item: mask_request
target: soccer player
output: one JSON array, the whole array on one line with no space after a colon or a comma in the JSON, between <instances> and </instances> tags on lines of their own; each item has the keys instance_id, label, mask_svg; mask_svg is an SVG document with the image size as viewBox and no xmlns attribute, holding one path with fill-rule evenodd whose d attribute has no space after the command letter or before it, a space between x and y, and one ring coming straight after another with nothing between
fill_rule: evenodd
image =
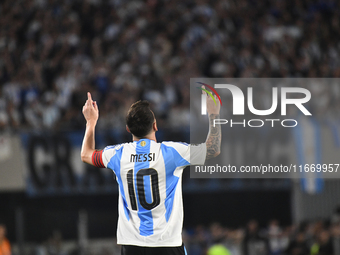
<instances>
[{"instance_id":1,"label":"soccer player","mask_svg":"<svg viewBox=\"0 0 340 255\"><path fill-rule=\"evenodd\" d=\"M117 231L117 243L123 246L120 254L127 255L151 254L174 255L185 255L186 251L182 241L183 210L181 181L183 169L190 164L204 164L205 160L216 156L220 154L221 134L220 125L213 127L213 119L219 118L220 105L214 103L211 98L207 96L207 111L209 115L209 132L206 142L198 145L193 145L177 142L167 142L157 143L155 134L157 130L157 125L155 117L147 101L139 101L131 105L126 117L126 130L132 134L132 142L109 146L101 150L95 150L95 128L99 115L97 103L92 100L90 92L82 111L87 123L81 151L81 157L82 161L100 168L108 168L114 171L119 187L119 215Z\"/></svg>"}]
</instances>

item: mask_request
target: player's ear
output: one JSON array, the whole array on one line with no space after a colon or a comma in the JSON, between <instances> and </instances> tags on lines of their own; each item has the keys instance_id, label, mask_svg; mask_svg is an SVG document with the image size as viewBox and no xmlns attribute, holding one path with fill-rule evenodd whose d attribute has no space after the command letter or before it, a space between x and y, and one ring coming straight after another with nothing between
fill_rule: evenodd
<instances>
[{"instance_id":1,"label":"player's ear","mask_svg":"<svg viewBox=\"0 0 340 255\"><path fill-rule=\"evenodd\" d=\"M127 132L131 133L127 125L126 124L126 128Z\"/></svg>"},{"instance_id":2,"label":"player's ear","mask_svg":"<svg viewBox=\"0 0 340 255\"><path fill-rule=\"evenodd\" d=\"M158 129L157 124L156 119L153 124L153 129L155 132L159 130Z\"/></svg>"}]
</instances>

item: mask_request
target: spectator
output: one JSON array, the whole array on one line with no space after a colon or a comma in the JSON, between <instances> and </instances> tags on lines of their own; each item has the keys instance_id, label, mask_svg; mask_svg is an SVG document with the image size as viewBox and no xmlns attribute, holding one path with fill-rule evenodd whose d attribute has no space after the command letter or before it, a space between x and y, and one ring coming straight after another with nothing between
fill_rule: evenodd
<instances>
[{"instance_id":1,"label":"spectator","mask_svg":"<svg viewBox=\"0 0 340 255\"><path fill-rule=\"evenodd\" d=\"M216 244L212 246L208 249L208 255L231 255L230 251L224 246L221 244Z\"/></svg>"},{"instance_id":2,"label":"spectator","mask_svg":"<svg viewBox=\"0 0 340 255\"><path fill-rule=\"evenodd\" d=\"M334 223L332 227L332 235L334 251L334 254L340 254L340 222L338 223Z\"/></svg>"},{"instance_id":3,"label":"spectator","mask_svg":"<svg viewBox=\"0 0 340 255\"><path fill-rule=\"evenodd\" d=\"M254 220L252 220L248 223L243 243L243 254L246 255L264 255L269 254L268 243L268 241L262 236L260 234L258 226L258 222Z\"/></svg>"},{"instance_id":4,"label":"spectator","mask_svg":"<svg viewBox=\"0 0 340 255\"><path fill-rule=\"evenodd\" d=\"M311 248L311 255L334 255L333 248L333 244L331 240L330 234L328 230L323 230L319 233L317 238L318 238L317 242L314 243Z\"/></svg>"},{"instance_id":5,"label":"spectator","mask_svg":"<svg viewBox=\"0 0 340 255\"><path fill-rule=\"evenodd\" d=\"M292 240L292 241L288 247L285 252L285 254L294 255L307 255L309 254L309 250L305 241L305 235L302 231L298 233L297 234L294 240Z\"/></svg>"},{"instance_id":6,"label":"spectator","mask_svg":"<svg viewBox=\"0 0 340 255\"><path fill-rule=\"evenodd\" d=\"M6 237L6 229L5 225L1 224L0 225L0 255L11 255L11 247L10 243Z\"/></svg>"}]
</instances>

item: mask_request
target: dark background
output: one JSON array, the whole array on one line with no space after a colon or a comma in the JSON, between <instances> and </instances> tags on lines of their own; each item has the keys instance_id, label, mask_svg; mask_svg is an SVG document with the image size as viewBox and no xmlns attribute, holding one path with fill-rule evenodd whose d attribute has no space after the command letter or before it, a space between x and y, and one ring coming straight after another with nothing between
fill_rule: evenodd
<instances>
[{"instance_id":1,"label":"dark background","mask_svg":"<svg viewBox=\"0 0 340 255\"><path fill-rule=\"evenodd\" d=\"M118 216L118 194L96 196L96 195L62 196L52 197L30 198L24 193L0 193L1 207L7 209L0 212L0 219L7 223L8 231L8 236L10 240L15 241L15 210L20 206L24 212L24 223L25 229L24 236L26 241L42 242L52 235L52 231L57 230L61 231L64 239L77 239L77 223L79 210L85 210L88 212L89 234L89 238L102 238L115 236ZM183 200L184 204L184 226L188 229L196 227L198 223L207 226L215 222L219 222L223 225L233 228L243 227L245 222L251 219L258 219L261 226L265 226L269 220L274 218L280 220L284 226L291 224L291 216L290 191L258 191L244 192L240 191L238 192L225 192L214 193L200 192L192 193L184 192Z\"/></svg>"}]
</instances>

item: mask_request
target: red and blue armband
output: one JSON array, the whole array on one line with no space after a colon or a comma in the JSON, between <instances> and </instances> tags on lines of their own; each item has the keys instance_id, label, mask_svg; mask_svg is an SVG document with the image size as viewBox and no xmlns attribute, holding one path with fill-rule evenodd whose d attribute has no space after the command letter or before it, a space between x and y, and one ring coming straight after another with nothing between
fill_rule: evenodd
<instances>
[{"instance_id":1,"label":"red and blue armband","mask_svg":"<svg viewBox=\"0 0 340 255\"><path fill-rule=\"evenodd\" d=\"M99 168L105 168L104 164L103 163L102 156L103 150L95 150L92 155L92 161L93 165Z\"/></svg>"}]
</instances>

